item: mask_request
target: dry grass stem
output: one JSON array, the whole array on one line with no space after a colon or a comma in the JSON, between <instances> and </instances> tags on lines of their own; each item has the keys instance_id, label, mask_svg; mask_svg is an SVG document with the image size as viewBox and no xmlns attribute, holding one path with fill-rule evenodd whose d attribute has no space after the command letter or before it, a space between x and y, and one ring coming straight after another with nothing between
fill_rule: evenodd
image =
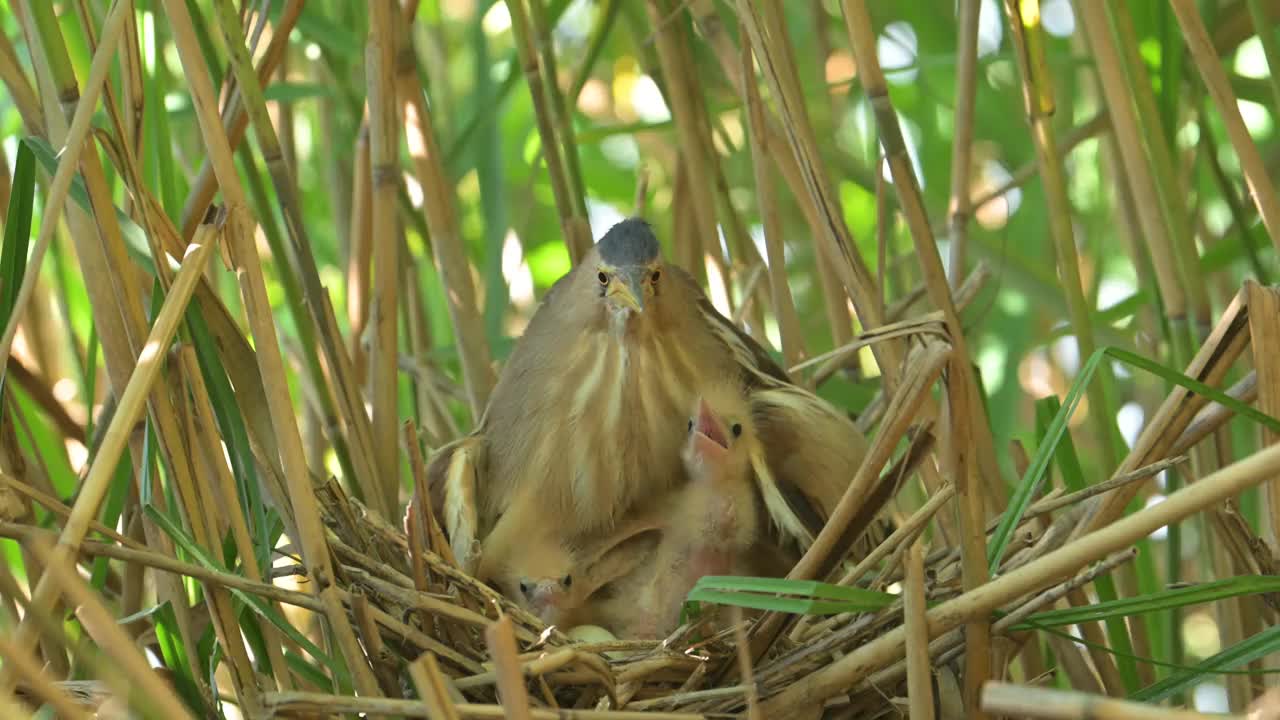
<instances>
[{"instance_id":1,"label":"dry grass stem","mask_svg":"<svg viewBox=\"0 0 1280 720\"><path fill-rule=\"evenodd\" d=\"M1244 715L1209 714L1154 706L1133 702L1102 697L1081 692L1029 687L992 681L984 686L982 696L983 709L994 714L1009 715L1034 719L1057 720L1244 720Z\"/></svg>"},{"instance_id":2,"label":"dry grass stem","mask_svg":"<svg viewBox=\"0 0 1280 720\"><path fill-rule=\"evenodd\" d=\"M903 597L908 693L911 716L919 718L931 717L934 713L932 671L928 655L928 637L925 622L925 577L922 547L918 538L906 549L906 579Z\"/></svg>"}]
</instances>

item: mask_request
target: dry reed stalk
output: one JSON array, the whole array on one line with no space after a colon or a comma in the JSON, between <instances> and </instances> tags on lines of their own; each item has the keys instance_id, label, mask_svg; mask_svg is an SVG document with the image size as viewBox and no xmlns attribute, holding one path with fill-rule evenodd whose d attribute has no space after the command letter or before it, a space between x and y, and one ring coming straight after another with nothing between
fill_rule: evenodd
<instances>
[{"instance_id":1,"label":"dry reed stalk","mask_svg":"<svg viewBox=\"0 0 1280 720\"><path fill-rule=\"evenodd\" d=\"M665 86L667 100L675 123L680 153L688 174L688 191L696 230L693 236L698 249L694 266L685 268L699 277L705 262L709 282L713 283L712 296L721 293L728 303L726 314L732 314L734 306L728 275L729 263L721 248L714 192L718 161L715 149L710 141L709 119L700 101L701 90L695 74L688 69L694 67L688 53L689 39L683 22L671 17L674 13L671 4L662 0L646 0L645 5L654 29L655 42Z\"/></svg>"},{"instance_id":2,"label":"dry reed stalk","mask_svg":"<svg viewBox=\"0 0 1280 720\"><path fill-rule=\"evenodd\" d=\"M371 213L374 295L370 310L374 333L370 350L369 394L371 398L374 459L380 484L377 507L387 519L394 517L398 504L400 481L398 390L398 317L400 286L400 264L396 204L399 181L399 135L397 125L397 90L394 75L398 33L395 21L399 20L399 9L394 0L373 0L369 8L371 15L365 57L369 95L368 99L372 204Z\"/></svg>"},{"instance_id":3,"label":"dry reed stalk","mask_svg":"<svg viewBox=\"0 0 1280 720\"><path fill-rule=\"evenodd\" d=\"M372 287L372 197L371 184L373 180L370 157L370 142L367 121L368 111L366 106L365 114L366 120L358 133L353 160L351 213L348 234L347 279L346 289L348 316L350 330L349 351L355 379L368 378L368 354L365 348L367 325L370 311Z\"/></svg>"},{"instance_id":4,"label":"dry reed stalk","mask_svg":"<svg viewBox=\"0 0 1280 720\"><path fill-rule=\"evenodd\" d=\"M164 0L173 33L186 74L199 125L227 205L228 218L224 230L228 244L228 256L241 282L241 290L256 348L255 358L260 370L287 491L287 505L292 508L304 559L314 592L322 599L335 641L352 669L356 687L365 696L379 693L373 674L357 643L353 631L335 595L333 569L303 453L301 439L289 395L280 343L270 311L261 260L252 238L252 218L232 160L230 144L221 129L207 67L203 64L189 13L181 0ZM248 90L256 78L242 74L239 78L243 89ZM231 44L244 53L243 39ZM266 128L256 127L265 136L271 128L268 122ZM223 11L231 9L229 4L219 3ZM288 185L276 189L287 192Z\"/></svg>"},{"instance_id":5,"label":"dry reed stalk","mask_svg":"<svg viewBox=\"0 0 1280 720\"><path fill-rule=\"evenodd\" d=\"M859 78L872 107L904 217L907 221L929 294L935 306L943 312L952 348L946 406L951 454L948 469L955 484L960 507L960 542L965 590L974 590L987 580L984 501L981 478L989 479L988 490L994 499L999 499L1002 489L992 441L973 374L968 347L932 233L914 172L876 53L876 41L868 9L862 0L844 0L842 4L851 47L859 70ZM966 628L965 698L967 711L977 718L983 717L977 708L980 685L990 673L989 626L977 618Z\"/></svg>"},{"instance_id":6,"label":"dry reed stalk","mask_svg":"<svg viewBox=\"0 0 1280 720\"><path fill-rule=\"evenodd\" d=\"M46 575L41 578L41 584L49 583L54 589L54 596L64 594L75 608L81 624L97 646L125 671L131 680L132 688L131 697L155 708L158 714L168 718L191 719L192 715L170 686L165 683L151 668L145 656L134 644L89 586L74 570L73 558L59 550L65 546L61 538L56 546L45 543L36 543L34 548L46 565ZM14 638L15 646L22 647L20 636ZM38 593L33 593L32 604L38 604ZM29 620L24 617L23 625Z\"/></svg>"},{"instance_id":7,"label":"dry reed stalk","mask_svg":"<svg viewBox=\"0 0 1280 720\"><path fill-rule=\"evenodd\" d=\"M449 313L457 341L466 395L473 420L478 421L495 382L488 345L485 339L482 320L462 237L453 185L443 165L443 159L423 90L411 73L400 73L399 97L403 103L404 125L414 169L425 196L423 204L438 272L445 287ZM413 58L411 52L404 57Z\"/></svg>"},{"instance_id":8,"label":"dry reed stalk","mask_svg":"<svg viewBox=\"0 0 1280 720\"><path fill-rule=\"evenodd\" d=\"M85 147L97 101L103 90L131 4L125 0L115 0L104 21L101 42L93 57L83 92L77 94L79 99L44 206L39 233L28 260L28 269L11 308L10 320L0 340L0 357L9 357L18 325L32 296L42 262L52 240L72 183L79 169L81 156Z\"/></svg>"},{"instance_id":9,"label":"dry reed stalk","mask_svg":"<svg viewBox=\"0 0 1280 720\"><path fill-rule=\"evenodd\" d=\"M893 452L917 416L918 411L954 351L945 342L929 341L913 356L910 368L886 412L886 420L872 442L866 457L817 537L786 577L791 580L823 580L841 560L855 538L847 537L873 483L890 460ZM752 639L752 657L757 662L774 642L790 618L778 613L767 613L754 627Z\"/></svg>"},{"instance_id":10,"label":"dry reed stalk","mask_svg":"<svg viewBox=\"0 0 1280 720\"><path fill-rule=\"evenodd\" d=\"M210 159L206 158L192 184L179 221L183 238L190 238L219 189L215 168ZM302 12L306 0L287 0L273 31L272 38L257 67L258 82L263 83L275 73L287 50L289 36ZM230 85L230 93L223 112L223 119L229 144L233 150L238 147L245 135L249 122L240 88Z\"/></svg>"},{"instance_id":11,"label":"dry reed stalk","mask_svg":"<svg viewBox=\"0 0 1280 720\"><path fill-rule=\"evenodd\" d=\"M903 596L906 654L906 666L911 717L922 718L931 717L934 713L932 673L928 653L928 638L925 617L926 608L923 552L918 536L906 550L906 579Z\"/></svg>"},{"instance_id":12,"label":"dry reed stalk","mask_svg":"<svg viewBox=\"0 0 1280 720\"><path fill-rule=\"evenodd\" d=\"M785 137L794 157L805 192L796 194L797 200L811 206L816 243L826 248L826 258L832 261L865 329L877 328L884 321L877 312L877 292L870 272L857 252L829 180L822 171L813 130L808 122L801 93L788 70L790 66L783 44L774 34L782 31L782 27L769 24L762 15L762 9L754 3L738 0L737 7L739 18L747 30L754 53L770 86L774 102L778 105ZM901 354L893 344L885 344L872 348L890 390L901 371L899 360ZM738 67L735 52L722 64L727 67Z\"/></svg>"},{"instance_id":13,"label":"dry reed stalk","mask_svg":"<svg viewBox=\"0 0 1280 720\"><path fill-rule=\"evenodd\" d=\"M763 102L754 82L744 83L746 91L747 123L757 199L762 222L768 260L768 271L774 314L778 324L784 359L788 367L794 367L804 358L805 352L799 317L795 307L787 277L781 219L774 194L774 184L768 159L771 154L763 131L765 126ZM751 47L746 32L741 30L743 77L754 77Z\"/></svg>"},{"instance_id":14,"label":"dry reed stalk","mask_svg":"<svg viewBox=\"0 0 1280 720\"><path fill-rule=\"evenodd\" d=\"M961 0L958 11L958 41L956 75L956 93L951 173L951 195L948 216L948 224L951 245L950 272L953 285L958 287L965 275L968 240L968 225L973 209L970 184L972 173L972 152L974 132L974 111L976 102L977 48L981 0Z\"/></svg>"},{"instance_id":15,"label":"dry reed stalk","mask_svg":"<svg viewBox=\"0 0 1280 720\"><path fill-rule=\"evenodd\" d=\"M516 720L531 720L529 701L519 662L510 618L505 616L485 629L486 642L496 669L498 693L507 717Z\"/></svg>"},{"instance_id":16,"label":"dry reed stalk","mask_svg":"<svg viewBox=\"0 0 1280 720\"><path fill-rule=\"evenodd\" d=\"M409 666L409 672L414 682L420 698L429 711L428 716L442 720L461 720L454 702L451 702L447 688L447 680L441 671L434 655L427 653Z\"/></svg>"},{"instance_id":17,"label":"dry reed stalk","mask_svg":"<svg viewBox=\"0 0 1280 720\"><path fill-rule=\"evenodd\" d=\"M974 617L984 617L997 607L1054 582L1085 565L1127 548L1157 529L1213 506L1267 480L1280 470L1280 446L1272 446L1171 494L1162 502L1122 518L1107 526L1083 536L1017 569L999 576L982 586L936 606L926 613L931 637L936 637L962 625ZM796 682L765 702L766 711L819 703L866 677L878 669L903 657L905 636L903 628L899 627L880 636L824 668Z\"/></svg>"},{"instance_id":18,"label":"dry reed stalk","mask_svg":"<svg viewBox=\"0 0 1280 720\"><path fill-rule=\"evenodd\" d=\"M1174 389L1151 417L1128 455L1112 476L1124 474L1172 454L1182 435L1198 412L1208 404L1207 400L1180 387ZM1224 311L1218 323L1183 373L1213 387L1221 382L1248 342L1247 327L1249 312L1246 296L1242 289ZM1097 529L1123 515L1125 506L1140 490L1140 485L1129 485L1092 502L1074 532L1078 535Z\"/></svg>"},{"instance_id":19,"label":"dry reed stalk","mask_svg":"<svg viewBox=\"0 0 1280 720\"><path fill-rule=\"evenodd\" d=\"M83 541L78 549L80 554L90 557L103 557L118 560L127 564L134 564L190 578L206 584L215 585L250 593L275 602L279 602L319 612L323 608L317 599L308 594L249 579L243 576L208 569L153 551L94 541ZM28 525L0 522L0 537L8 538L23 542L45 542L56 537L55 533Z\"/></svg>"},{"instance_id":20,"label":"dry reed stalk","mask_svg":"<svg viewBox=\"0 0 1280 720\"><path fill-rule=\"evenodd\" d=\"M230 532L246 575L252 581L261 582L263 578L247 522L242 512L236 482L226 461L218 436L215 414L192 346L183 346L180 351L186 377L191 387L192 413L199 426L191 435L190 448L202 448L204 463L192 463L196 467L206 467L213 477L201 479L197 486L206 494L202 502L211 515L212 534L200 541L207 550L218 546L217 539ZM295 689L283 654L283 639L279 629L267 623L262 628L266 647L278 688L284 690ZM232 648L231 653L237 664L245 666L244 650L237 623L224 619L221 631L230 637L223 644ZM214 588L214 592L207 594L218 598L218 610L225 615L229 599L224 588ZM253 706L259 705L257 699L253 698ZM188 516L193 509L187 504ZM252 678L252 664L248 666Z\"/></svg>"},{"instance_id":21,"label":"dry reed stalk","mask_svg":"<svg viewBox=\"0 0 1280 720\"><path fill-rule=\"evenodd\" d=\"M1178 274L1174 256L1168 252L1159 252L1152 244L1173 236L1173 230L1166 225L1166 216L1160 212L1161 205L1153 167L1142 152L1144 132L1132 102L1131 91L1122 73L1124 63L1111 32L1105 4L1082 1L1075 4L1087 39L1096 61L1095 65L1099 82L1105 98L1123 167L1122 175L1133 197L1139 223L1150 250L1149 255L1154 270L1166 316L1175 321L1185 318L1187 309L1186 293Z\"/></svg>"},{"instance_id":22,"label":"dry reed stalk","mask_svg":"<svg viewBox=\"0 0 1280 720\"><path fill-rule=\"evenodd\" d=\"M267 693L267 710L285 716L312 713L361 713L369 715L390 715L415 718L433 718L426 705L420 700L399 700L380 698L361 698L309 692ZM706 716L695 713L627 711L574 709L570 710L530 709L529 714L531 720L662 720L705 720ZM472 720L501 720L508 717L504 706L469 703L455 703L453 707L459 717Z\"/></svg>"},{"instance_id":23,"label":"dry reed stalk","mask_svg":"<svg viewBox=\"0 0 1280 720\"><path fill-rule=\"evenodd\" d=\"M1044 54L1042 29L1038 17L1030 18L1023 13L1029 6L1006 0L1004 6L1014 42L1023 81L1024 110L1034 138L1049 217L1050 232L1056 255L1059 277L1065 287L1070 322L1081 357L1091 357L1096 347L1089 305L1082 286L1069 198L1067 194L1066 175L1051 119L1055 108L1054 91ZM1089 405L1101 411L1090 413L1104 467L1112 468L1117 464L1111 418L1103 409L1110 408L1105 392L1106 382L1102 378L1088 385Z\"/></svg>"},{"instance_id":24,"label":"dry reed stalk","mask_svg":"<svg viewBox=\"0 0 1280 720\"><path fill-rule=\"evenodd\" d=\"M1212 99L1221 116L1232 144L1237 154L1250 194L1274 245L1280 250L1280 199L1240 113L1236 98L1194 2L1190 0L1170 0L1174 13L1181 28L1190 54Z\"/></svg>"},{"instance_id":25,"label":"dry reed stalk","mask_svg":"<svg viewBox=\"0 0 1280 720\"><path fill-rule=\"evenodd\" d=\"M572 143L572 137L559 138L552 100L547 97L547 85L556 81L554 77L543 80L543 68L535 45L534 30L530 21L529 12L525 6L526 1L536 3L542 0L513 0L507 3L520 61L529 89L540 136L543 156L547 165L547 173L551 183L564 238L572 263L576 266L591 248L591 238L589 230L584 236L581 226L573 220L579 217L576 208L585 204L582 199L575 200L571 194L571 183L563 156L564 150L562 143Z\"/></svg>"},{"instance_id":26,"label":"dry reed stalk","mask_svg":"<svg viewBox=\"0 0 1280 720\"><path fill-rule=\"evenodd\" d=\"M1172 145L1160 120L1161 115L1146 65L1139 52L1140 44L1129 7L1111 2L1108 7L1124 63L1122 68L1127 78L1128 97L1135 101L1139 120L1145 126L1140 136L1155 175L1159 206L1171 235L1151 239L1154 252L1168 252L1178 266L1180 279L1196 322L1195 328L1187 328L1194 341L1202 340L1211 320L1209 302L1199 265L1192 223L1187 221L1192 215L1188 207L1188 192L1171 151Z\"/></svg>"},{"instance_id":27,"label":"dry reed stalk","mask_svg":"<svg viewBox=\"0 0 1280 720\"><path fill-rule=\"evenodd\" d=\"M159 373L165 355L161 350L172 341L214 243L201 245L193 244L156 318L133 373L120 396L117 408L61 533L53 555L56 562L73 555L87 533L106 494L121 455L132 434L132 429L145 408L146 399ZM41 577L32 593L32 603L39 607L52 608L58 598L59 587L46 575ZM29 647L36 631L26 617L15 632L14 641L20 647Z\"/></svg>"},{"instance_id":28,"label":"dry reed stalk","mask_svg":"<svg viewBox=\"0 0 1280 720\"><path fill-rule=\"evenodd\" d=\"M1280 357L1280 335L1276 334L1280 326L1276 316L1280 308L1280 296L1275 289L1263 287L1253 280L1247 280L1243 287L1250 307L1249 320L1253 363L1258 379L1258 409L1274 417L1280 411L1280 366L1272 361ZM1280 537L1280 477L1265 486L1268 525L1273 546ZM1264 428L1262 432L1263 445L1272 445L1280 441L1280 434Z\"/></svg>"},{"instance_id":29,"label":"dry reed stalk","mask_svg":"<svg viewBox=\"0 0 1280 720\"><path fill-rule=\"evenodd\" d=\"M1207 714L1103 697L1081 692L1023 686L995 681L985 684L982 693L983 709L996 714L1048 720L1243 720L1243 715Z\"/></svg>"},{"instance_id":30,"label":"dry reed stalk","mask_svg":"<svg viewBox=\"0 0 1280 720\"><path fill-rule=\"evenodd\" d=\"M61 720L90 720L94 717L78 704L53 682L30 651L19 646L9 639L0 637L0 657L4 662L6 668L11 668L18 681L25 685L28 691L42 703L48 703ZM33 717L28 711L4 716L7 717Z\"/></svg>"}]
</instances>

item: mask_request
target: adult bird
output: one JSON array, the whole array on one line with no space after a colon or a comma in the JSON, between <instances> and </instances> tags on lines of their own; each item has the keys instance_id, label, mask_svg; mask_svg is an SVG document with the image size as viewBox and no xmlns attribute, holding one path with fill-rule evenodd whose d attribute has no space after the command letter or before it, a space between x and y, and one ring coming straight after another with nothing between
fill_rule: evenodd
<instances>
[{"instance_id":1,"label":"adult bird","mask_svg":"<svg viewBox=\"0 0 1280 720\"><path fill-rule=\"evenodd\" d=\"M575 268L555 283L544 297L506 363L482 417L471 434L439 450L427 470L432 501L465 568L483 536L505 512L517 512L531 525L553 521L568 539L606 534L639 500L662 494L686 482L679 451L685 440L687 410L703 386L735 377L745 385L761 440L751 465L762 488L767 512L781 540L808 546L866 454L867 443L844 413L794 383L757 342L716 311L691 274L664 261L657 238L646 221L632 217L613 226Z\"/></svg>"}]
</instances>

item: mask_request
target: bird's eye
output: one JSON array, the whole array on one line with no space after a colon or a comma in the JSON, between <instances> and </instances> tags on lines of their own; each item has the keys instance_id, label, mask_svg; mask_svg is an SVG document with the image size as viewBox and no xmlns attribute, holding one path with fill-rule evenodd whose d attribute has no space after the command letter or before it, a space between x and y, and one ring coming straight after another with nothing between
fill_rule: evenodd
<instances>
[{"instance_id":1,"label":"bird's eye","mask_svg":"<svg viewBox=\"0 0 1280 720\"><path fill-rule=\"evenodd\" d=\"M526 595L530 594L533 588L532 583L524 581L520 581L519 585L521 592Z\"/></svg>"},{"instance_id":2,"label":"bird's eye","mask_svg":"<svg viewBox=\"0 0 1280 720\"><path fill-rule=\"evenodd\" d=\"M609 282L609 278L607 274L602 271L597 274L598 281L603 285L607 285Z\"/></svg>"},{"instance_id":3,"label":"bird's eye","mask_svg":"<svg viewBox=\"0 0 1280 720\"><path fill-rule=\"evenodd\" d=\"M571 575L565 575L561 582L564 588L567 589L571 587L573 581Z\"/></svg>"},{"instance_id":4,"label":"bird's eye","mask_svg":"<svg viewBox=\"0 0 1280 720\"><path fill-rule=\"evenodd\" d=\"M731 431L734 437L739 437L742 432L742 426L740 423L736 423L731 426Z\"/></svg>"},{"instance_id":5,"label":"bird's eye","mask_svg":"<svg viewBox=\"0 0 1280 720\"><path fill-rule=\"evenodd\" d=\"M692 432L694 426L694 422L691 418L688 422L687 430L688 432Z\"/></svg>"},{"instance_id":6,"label":"bird's eye","mask_svg":"<svg viewBox=\"0 0 1280 720\"><path fill-rule=\"evenodd\" d=\"M655 284L659 281L661 275L660 271L655 270L651 276L651 282Z\"/></svg>"}]
</instances>

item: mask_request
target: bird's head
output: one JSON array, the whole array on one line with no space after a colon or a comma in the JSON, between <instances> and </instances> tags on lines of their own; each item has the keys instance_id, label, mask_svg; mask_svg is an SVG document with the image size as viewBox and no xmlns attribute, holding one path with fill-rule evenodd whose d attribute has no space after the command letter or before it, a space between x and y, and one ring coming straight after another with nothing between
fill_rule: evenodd
<instances>
[{"instance_id":1,"label":"bird's head","mask_svg":"<svg viewBox=\"0 0 1280 720\"><path fill-rule=\"evenodd\" d=\"M525 607L544 622L550 624L556 624L561 614L568 609L573 580L571 572L558 577L520 577L519 582L519 590Z\"/></svg>"},{"instance_id":2,"label":"bird's head","mask_svg":"<svg viewBox=\"0 0 1280 720\"><path fill-rule=\"evenodd\" d=\"M731 474L745 472L749 459L750 448L755 436L755 429L752 421L749 401L744 390L735 384L725 383L706 388L698 397L688 419L686 444L681 454L686 467L694 477L713 470Z\"/></svg>"},{"instance_id":3,"label":"bird's head","mask_svg":"<svg viewBox=\"0 0 1280 720\"><path fill-rule=\"evenodd\" d=\"M593 265L585 269L594 271L598 298L614 319L625 320L644 314L658 296L664 267L659 244L648 223L638 218L629 218L613 226L598 242L592 257Z\"/></svg>"}]
</instances>

